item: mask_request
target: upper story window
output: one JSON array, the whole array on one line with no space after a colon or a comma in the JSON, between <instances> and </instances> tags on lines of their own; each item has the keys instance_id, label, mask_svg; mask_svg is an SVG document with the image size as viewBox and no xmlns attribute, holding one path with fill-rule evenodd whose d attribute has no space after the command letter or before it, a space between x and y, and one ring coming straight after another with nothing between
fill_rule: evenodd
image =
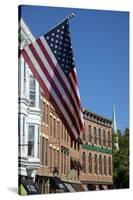
<instances>
[{"instance_id":1,"label":"upper story window","mask_svg":"<svg viewBox=\"0 0 133 200\"><path fill-rule=\"evenodd\" d=\"M99 174L102 175L102 156L100 154L99 159Z\"/></svg>"},{"instance_id":2,"label":"upper story window","mask_svg":"<svg viewBox=\"0 0 133 200\"><path fill-rule=\"evenodd\" d=\"M46 138L42 137L42 146L41 151L42 149L41 156L42 165L44 165L44 155L45 143L45 139Z\"/></svg>"},{"instance_id":3,"label":"upper story window","mask_svg":"<svg viewBox=\"0 0 133 200\"><path fill-rule=\"evenodd\" d=\"M50 136L52 136L52 129L53 131L52 124L53 124L52 121L52 119L53 121L52 116L50 116Z\"/></svg>"},{"instance_id":4,"label":"upper story window","mask_svg":"<svg viewBox=\"0 0 133 200\"><path fill-rule=\"evenodd\" d=\"M89 124L88 129L88 142L91 143L92 141L91 126Z\"/></svg>"},{"instance_id":5,"label":"upper story window","mask_svg":"<svg viewBox=\"0 0 133 200\"><path fill-rule=\"evenodd\" d=\"M104 156L104 175L106 176L107 175L107 171L106 160L106 156Z\"/></svg>"},{"instance_id":6,"label":"upper story window","mask_svg":"<svg viewBox=\"0 0 133 200\"><path fill-rule=\"evenodd\" d=\"M89 166L88 164L89 168L89 174L92 174L92 154L90 152L88 156L88 160L89 164L88 162Z\"/></svg>"},{"instance_id":7,"label":"upper story window","mask_svg":"<svg viewBox=\"0 0 133 200\"><path fill-rule=\"evenodd\" d=\"M111 174L111 157L109 157L108 162L108 172L111 177L112 172Z\"/></svg>"},{"instance_id":8,"label":"upper story window","mask_svg":"<svg viewBox=\"0 0 133 200\"><path fill-rule=\"evenodd\" d=\"M100 127L98 130L99 143L99 145L103 145L102 144L101 131Z\"/></svg>"},{"instance_id":9,"label":"upper story window","mask_svg":"<svg viewBox=\"0 0 133 200\"><path fill-rule=\"evenodd\" d=\"M103 132L103 146L106 146L106 134L104 129Z\"/></svg>"},{"instance_id":10,"label":"upper story window","mask_svg":"<svg viewBox=\"0 0 133 200\"><path fill-rule=\"evenodd\" d=\"M108 132L108 147L112 146L111 145L110 136L110 132Z\"/></svg>"},{"instance_id":11,"label":"upper story window","mask_svg":"<svg viewBox=\"0 0 133 200\"><path fill-rule=\"evenodd\" d=\"M34 138L35 126L33 125L29 125L28 130L28 156L34 157Z\"/></svg>"},{"instance_id":12,"label":"upper story window","mask_svg":"<svg viewBox=\"0 0 133 200\"><path fill-rule=\"evenodd\" d=\"M97 130L95 126L94 129L94 144L97 144Z\"/></svg>"},{"instance_id":13,"label":"upper story window","mask_svg":"<svg viewBox=\"0 0 133 200\"><path fill-rule=\"evenodd\" d=\"M95 153L94 160L94 171L97 176L98 173L98 168L97 155Z\"/></svg>"},{"instance_id":14,"label":"upper story window","mask_svg":"<svg viewBox=\"0 0 133 200\"><path fill-rule=\"evenodd\" d=\"M85 141L85 131L83 131L82 136L83 141Z\"/></svg>"},{"instance_id":15,"label":"upper story window","mask_svg":"<svg viewBox=\"0 0 133 200\"><path fill-rule=\"evenodd\" d=\"M82 169L83 173L86 173L86 155L84 151L82 154Z\"/></svg>"},{"instance_id":16,"label":"upper story window","mask_svg":"<svg viewBox=\"0 0 133 200\"><path fill-rule=\"evenodd\" d=\"M45 159L45 165L48 166L48 139L46 139L46 147L45 154L46 152Z\"/></svg>"},{"instance_id":17,"label":"upper story window","mask_svg":"<svg viewBox=\"0 0 133 200\"><path fill-rule=\"evenodd\" d=\"M61 122L57 121L57 138L59 141L60 137L60 123Z\"/></svg>"},{"instance_id":18,"label":"upper story window","mask_svg":"<svg viewBox=\"0 0 133 200\"><path fill-rule=\"evenodd\" d=\"M32 76L34 75L30 75L30 79L29 92L30 106L35 106L35 102L36 98L35 93L36 86L35 85L35 78Z\"/></svg>"},{"instance_id":19,"label":"upper story window","mask_svg":"<svg viewBox=\"0 0 133 200\"><path fill-rule=\"evenodd\" d=\"M56 120L54 118L53 123L53 128L54 134L54 138L56 138Z\"/></svg>"}]
</instances>

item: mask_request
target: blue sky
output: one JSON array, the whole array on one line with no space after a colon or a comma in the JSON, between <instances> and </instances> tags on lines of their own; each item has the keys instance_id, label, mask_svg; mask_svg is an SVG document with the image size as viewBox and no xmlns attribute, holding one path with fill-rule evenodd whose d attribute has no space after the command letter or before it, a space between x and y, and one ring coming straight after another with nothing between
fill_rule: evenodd
<instances>
[{"instance_id":1,"label":"blue sky","mask_svg":"<svg viewBox=\"0 0 133 200\"><path fill-rule=\"evenodd\" d=\"M21 14L26 23L29 27L31 31L36 38L47 32L61 21L72 12L75 12L75 17L70 20L70 27L73 49L78 76L79 87L82 105L86 108L96 113L104 116L111 119L112 117L112 108L114 103L116 109L116 113L117 127L123 131L127 127L129 127L129 65L129 12L110 11L79 9L62 8L34 6L22 6Z\"/></svg>"}]
</instances>

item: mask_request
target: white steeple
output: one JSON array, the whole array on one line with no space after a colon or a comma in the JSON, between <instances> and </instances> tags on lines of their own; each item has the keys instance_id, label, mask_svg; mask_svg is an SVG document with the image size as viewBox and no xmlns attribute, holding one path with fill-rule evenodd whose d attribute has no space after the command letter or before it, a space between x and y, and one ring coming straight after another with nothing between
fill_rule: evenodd
<instances>
[{"instance_id":1,"label":"white steeple","mask_svg":"<svg viewBox=\"0 0 133 200\"><path fill-rule=\"evenodd\" d=\"M119 149L118 139L118 135L116 121L116 117L115 106L113 104L113 133L116 134L117 138L116 136L116 141L115 145L117 150Z\"/></svg>"}]
</instances>

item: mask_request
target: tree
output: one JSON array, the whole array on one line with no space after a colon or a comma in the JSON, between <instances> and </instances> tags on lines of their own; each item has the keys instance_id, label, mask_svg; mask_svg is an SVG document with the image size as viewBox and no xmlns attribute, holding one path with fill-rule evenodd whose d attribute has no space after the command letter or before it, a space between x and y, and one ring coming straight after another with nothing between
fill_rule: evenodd
<instances>
[{"instance_id":1,"label":"tree","mask_svg":"<svg viewBox=\"0 0 133 200\"><path fill-rule=\"evenodd\" d=\"M129 130L130 129L126 128L123 134L119 130L118 133L119 149L117 150L114 144L115 144L116 138L116 134L113 134L112 140L113 156L113 184L114 188L129 188Z\"/></svg>"}]
</instances>

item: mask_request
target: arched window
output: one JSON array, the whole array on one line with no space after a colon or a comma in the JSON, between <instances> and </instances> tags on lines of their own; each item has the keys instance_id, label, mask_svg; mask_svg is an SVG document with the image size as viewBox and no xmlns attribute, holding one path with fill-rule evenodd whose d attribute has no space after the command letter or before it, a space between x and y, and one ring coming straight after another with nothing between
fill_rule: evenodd
<instances>
[{"instance_id":1,"label":"arched window","mask_svg":"<svg viewBox=\"0 0 133 200\"><path fill-rule=\"evenodd\" d=\"M104 129L103 132L103 146L106 146L106 134Z\"/></svg>"},{"instance_id":2,"label":"arched window","mask_svg":"<svg viewBox=\"0 0 133 200\"><path fill-rule=\"evenodd\" d=\"M100 154L99 159L99 174L102 175L102 156Z\"/></svg>"},{"instance_id":3,"label":"arched window","mask_svg":"<svg viewBox=\"0 0 133 200\"><path fill-rule=\"evenodd\" d=\"M97 131L95 127L94 128L94 144L97 144Z\"/></svg>"},{"instance_id":4,"label":"arched window","mask_svg":"<svg viewBox=\"0 0 133 200\"><path fill-rule=\"evenodd\" d=\"M109 148L111 143L110 142L110 132L108 132L108 146Z\"/></svg>"},{"instance_id":5,"label":"arched window","mask_svg":"<svg viewBox=\"0 0 133 200\"><path fill-rule=\"evenodd\" d=\"M82 169L83 173L86 173L86 155L84 151L82 154L82 166L83 168Z\"/></svg>"},{"instance_id":6,"label":"arched window","mask_svg":"<svg viewBox=\"0 0 133 200\"><path fill-rule=\"evenodd\" d=\"M94 171L97 176L98 173L98 168L97 155L95 153L94 162Z\"/></svg>"},{"instance_id":7,"label":"arched window","mask_svg":"<svg viewBox=\"0 0 133 200\"><path fill-rule=\"evenodd\" d=\"M106 176L107 175L107 171L106 162L106 156L104 156L104 175Z\"/></svg>"},{"instance_id":8,"label":"arched window","mask_svg":"<svg viewBox=\"0 0 133 200\"><path fill-rule=\"evenodd\" d=\"M90 124L88 127L88 142L91 143L92 141L91 128Z\"/></svg>"},{"instance_id":9,"label":"arched window","mask_svg":"<svg viewBox=\"0 0 133 200\"><path fill-rule=\"evenodd\" d=\"M102 144L101 131L100 127L98 130L99 143L99 145L103 145Z\"/></svg>"},{"instance_id":10,"label":"arched window","mask_svg":"<svg viewBox=\"0 0 133 200\"><path fill-rule=\"evenodd\" d=\"M92 175L92 154L90 152L88 156L88 160L89 164L88 162L89 170L88 169L90 175L91 173Z\"/></svg>"},{"instance_id":11,"label":"arched window","mask_svg":"<svg viewBox=\"0 0 133 200\"><path fill-rule=\"evenodd\" d=\"M111 157L109 157L108 162L108 172L111 177L112 172L111 174Z\"/></svg>"}]
</instances>

